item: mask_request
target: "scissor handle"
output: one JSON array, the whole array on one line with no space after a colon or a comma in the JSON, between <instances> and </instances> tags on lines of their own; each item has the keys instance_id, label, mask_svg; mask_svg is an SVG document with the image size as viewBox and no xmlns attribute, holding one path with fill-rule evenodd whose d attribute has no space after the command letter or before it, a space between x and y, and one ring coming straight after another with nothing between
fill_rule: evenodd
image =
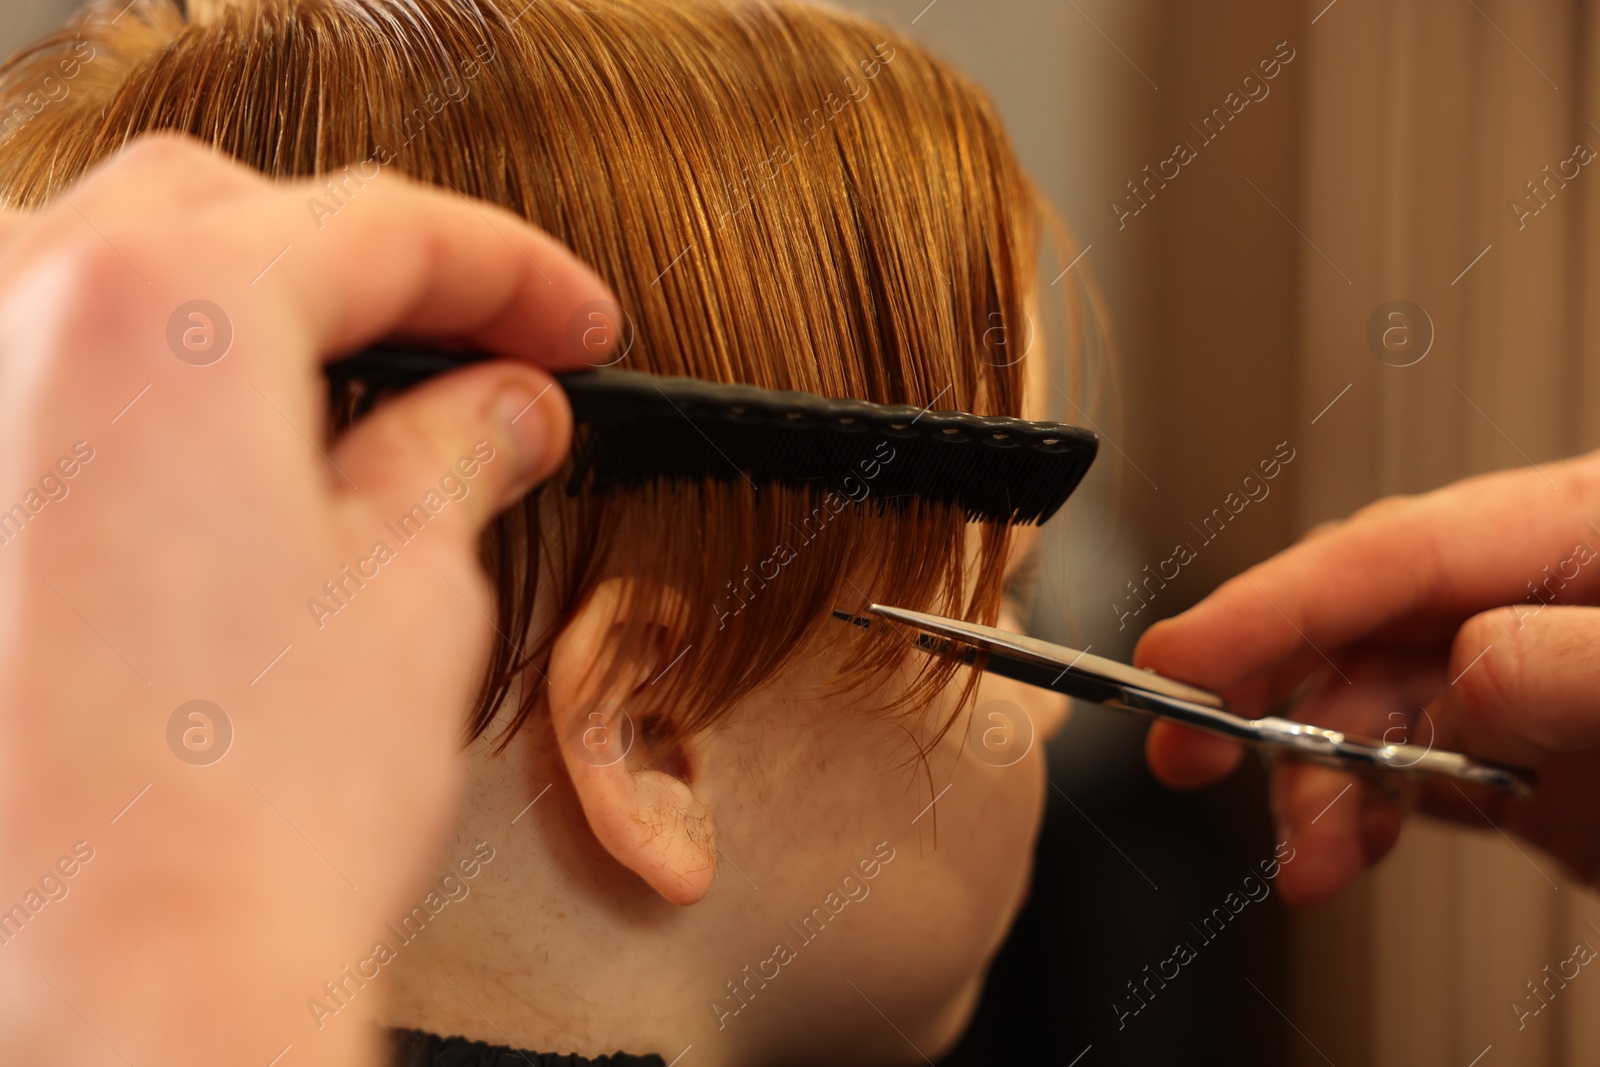
<instances>
[{"instance_id":1,"label":"scissor handle","mask_svg":"<svg viewBox=\"0 0 1600 1067\"><path fill-rule=\"evenodd\" d=\"M1251 719L1134 687L1122 687L1121 706L1172 720L1278 754L1288 755L1345 770L1441 777L1490 786L1517 796L1531 796L1538 782L1532 771L1478 760L1460 753L1443 751L1407 743L1384 743L1275 716Z\"/></svg>"}]
</instances>

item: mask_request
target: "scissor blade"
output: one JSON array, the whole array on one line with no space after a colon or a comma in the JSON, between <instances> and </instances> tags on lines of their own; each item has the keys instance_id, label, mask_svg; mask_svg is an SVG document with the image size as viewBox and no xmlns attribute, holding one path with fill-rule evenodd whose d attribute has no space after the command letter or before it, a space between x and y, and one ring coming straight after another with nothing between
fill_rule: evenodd
<instances>
[{"instance_id":1,"label":"scissor blade","mask_svg":"<svg viewBox=\"0 0 1600 1067\"><path fill-rule=\"evenodd\" d=\"M1437 751L1403 743L1387 744L1273 716L1251 719L1227 711L1217 695L1112 661L1015 633L926 613L872 604L868 612L919 630L915 645L931 655L952 656L970 664L980 652L988 655L985 670L1028 684L1102 704L1151 715L1262 748L1369 775L1397 772L1412 775L1436 775L1491 785L1520 796L1530 794L1537 780L1530 771L1485 763L1458 753ZM834 616L861 627L870 627L869 619L836 609Z\"/></svg>"},{"instance_id":2,"label":"scissor blade","mask_svg":"<svg viewBox=\"0 0 1600 1067\"><path fill-rule=\"evenodd\" d=\"M984 670L989 674L1008 678L1043 689L1050 690L1090 702L1104 704L1120 700L1125 692L1125 687L1056 666L1053 657L1047 660L1033 655L1021 655L964 637L958 638L923 630L910 639L900 635L916 648L932 656L952 659L971 666L980 657L985 658ZM865 629L890 630L891 620L836 610L832 614L839 619Z\"/></svg>"},{"instance_id":3,"label":"scissor blade","mask_svg":"<svg viewBox=\"0 0 1600 1067\"><path fill-rule=\"evenodd\" d=\"M1097 681L1162 695L1221 710L1225 703L1218 695L1107 659L1019 634L982 625L906 609L870 604L868 612L944 637L972 645L990 653L1062 672L1066 675L1082 675Z\"/></svg>"}]
</instances>

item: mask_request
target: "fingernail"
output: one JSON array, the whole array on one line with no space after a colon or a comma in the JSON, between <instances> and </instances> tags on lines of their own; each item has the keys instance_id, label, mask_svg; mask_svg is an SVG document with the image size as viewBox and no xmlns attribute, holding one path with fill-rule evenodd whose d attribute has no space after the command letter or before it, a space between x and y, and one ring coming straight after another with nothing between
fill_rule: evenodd
<instances>
[{"instance_id":1,"label":"fingernail","mask_svg":"<svg viewBox=\"0 0 1600 1067\"><path fill-rule=\"evenodd\" d=\"M503 388L494 401L493 416L513 453L513 464L521 475L531 476L539 470L544 459L547 446L546 424L536 409L543 392L536 394L521 384L512 384Z\"/></svg>"}]
</instances>

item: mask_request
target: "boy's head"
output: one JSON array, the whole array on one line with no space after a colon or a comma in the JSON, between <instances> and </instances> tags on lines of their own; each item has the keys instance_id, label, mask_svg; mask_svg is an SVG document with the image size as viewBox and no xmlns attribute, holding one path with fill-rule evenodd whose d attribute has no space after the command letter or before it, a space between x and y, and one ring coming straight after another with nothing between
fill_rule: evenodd
<instances>
[{"instance_id":1,"label":"boy's head","mask_svg":"<svg viewBox=\"0 0 1600 1067\"><path fill-rule=\"evenodd\" d=\"M894 457L892 442L864 441L860 461L811 493L719 483L577 498L546 490L500 518L483 545L499 594L498 643L466 725L473 782L456 851L487 841L496 856L390 967L393 1022L593 1053L618 1047L727 1060L844 1059L837 1042L854 1041L865 1060L918 1059L954 1036L1022 892L1040 805L1043 736L1060 707L1020 714L1024 692L831 621L830 611L879 601L994 622L1014 539L1003 527L968 525L958 510L879 498L872 479ZM34 206L141 131L181 129L272 175L327 177L306 208L308 226L336 227L377 171L390 169L513 208L565 241L616 290L620 306L574 309L570 342L582 352L593 329L619 332L620 367L988 414L1036 414L1044 361L1030 313L1040 208L987 98L937 59L866 19L792 0L191 0L116 0L12 62L0 76L0 204ZM67 88L35 103L44 78Z\"/></svg>"}]
</instances>

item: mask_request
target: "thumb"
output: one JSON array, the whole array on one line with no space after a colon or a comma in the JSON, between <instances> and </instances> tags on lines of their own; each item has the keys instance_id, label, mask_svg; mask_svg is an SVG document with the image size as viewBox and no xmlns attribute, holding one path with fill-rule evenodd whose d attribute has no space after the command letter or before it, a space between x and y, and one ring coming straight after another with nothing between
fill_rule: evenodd
<instances>
[{"instance_id":1,"label":"thumb","mask_svg":"<svg viewBox=\"0 0 1600 1067\"><path fill-rule=\"evenodd\" d=\"M1441 745L1500 762L1532 768L1557 753L1600 747L1600 700L1596 697L1600 673L1600 608L1524 604L1483 613L1469 619L1458 631L1450 653L1449 682L1433 709Z\"/></svg>"},{"instance_id":2,"label":"thumb","mask_svg":"<svg viewBox=\"0 0 1600 1067\"><path fill-rule=\"evenodd\" d=\"M496 362L480 364L435 378L382 403L341 438L329 458L344 477L336 482L372 522L393 524L397 536L406 541L427 527L430 540L472 546L486 524L559 468L569 449L572 421L568 400L549 374L522 363Z\"/></svg>"}]
</instances>

